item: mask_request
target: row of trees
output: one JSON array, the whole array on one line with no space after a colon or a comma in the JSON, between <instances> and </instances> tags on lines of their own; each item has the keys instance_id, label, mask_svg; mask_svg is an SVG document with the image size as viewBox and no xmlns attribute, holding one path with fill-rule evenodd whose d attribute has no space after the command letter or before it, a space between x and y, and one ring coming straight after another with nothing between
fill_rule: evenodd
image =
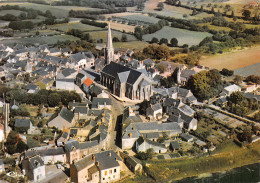
<instances>
[{"instance_id":1,"label":"row of trees","mask_svg":"<svg viewBox=\"0 0 260 183\"><path fill-rule=\"evenodd\" d=\"M70 10L69 12L69 16L72 17L81 18L85 18L89 16L90 15L95 15L106 14L119 13L126 12L126 8L122 7L124 8L113 8L98 10L94 11L90 10L86 11L80 11Z\"/></svg>"},{"instance_id":2,"label":"row of trees","mask_svg":"<svg viewBox=\"0 0 260 183\"><path fill-rule=\"evenodd\" d=\"M144 26L143 28L139 26L135 27L135 29L134 34L137 39L142 40L142 36L146 34L151 34L161 29L165 26L168 26L169 25L168 21L164 20L159 20L158 23L147 25L149 26Z\"/></svg>"},{"instance_id":3,"label":"row of trees","mask_svg":"<svg viewBox=\"0 0 260 183\"><path fill-rule=\"evenodd\" d=\"M107 25L107 23L97 22L93 20L91 21L92 20L83 19L85 20L81 20L82 25L83 24L86 24L98 27L105 28Z\"/></svg>"},{"instance_id":4,"label":"row of trees","mask_svg":"<svg viewBox=\"0 0 260 183\"><path fill-rule=\"evenodd\" d=\"M0 91L2 97L4 93L5 94L7 102L13 101L14 100L19 103L22 104L27 103L25 104L42 105L40 104L45 105L52 107L53 107L57 106L61 104L64 105L68 105L68 103L72 101L76 101L80 102L81 100L80 96L76 93L75 92L63 91L42 90L41 90L36 94L28 94L25 90L21 89L17 89L2 87Z\"/></svg>"},{"instance_id":5,"label":"row of trees","mask_svg":"<svg viewBox=\"0 0 260 183\"><path fill-rule=\"evenodd\" d=\"M154 44L154 43L158 44L162 45L160 44L165 44L173 47L177 47L178 45L178 40L176 38L172 38L170 41L170 45L168 39L164 38L163 38L159 40L157 39L159 38L153 37L151 41L150 40L150 44Z\"/></svg>"}]
</instances>

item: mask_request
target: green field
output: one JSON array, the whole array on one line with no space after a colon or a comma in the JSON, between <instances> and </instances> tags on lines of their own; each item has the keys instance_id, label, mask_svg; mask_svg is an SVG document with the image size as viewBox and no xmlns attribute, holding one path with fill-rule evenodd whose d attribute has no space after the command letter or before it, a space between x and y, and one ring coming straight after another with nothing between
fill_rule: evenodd
<instances>
[{"instance_id":1,"label":"green field","mask_svg":"<svg viewBox=\"0 0 260 183\"><path fill-rule=\"evenodd\" d=\"M55 35L53 36L34 37L26 38L10 39L6 39L1 41L2 44L11 45L18 43L27 44L38 44L36 43L43 44L56 44L58 40L59 41L64 41L68 40L73 41L79 40L80 39L70 35Z\"/></svg>"},{"instance_id":2,"label":"green field","mask_svg":"<svg viewBox=\"0 0 260 183\"><path fill-rule=\"evenodd\" d=\"M70 29L78 29L82 31L92 31L105 30L102 28L93 26L85 24L79 23L68 23L66 24L59 24L51 26L48 27L51 29L56 29L61 31L66 32Z\"/></svg>"},{"instance_id":3,"label":"green field","mask_svg":"<svg viewBox=\"0 0 260 183\"><path fill-rule=\"evenodd\" d=\"M23 11L17 10L1 10L0 12L0 16L6 15L7 14L11 14L15 16L19 16L22 12L23 14Z\"/></svg>"},{"instance_id":4,"label":"green field","mask_svg":"<svg viewBox=\"0 0 260 183\"><path fill-rule=\"evenodd\" d=\"M159 39L164 38L168 39L169 43L173 37L177 38L178 42L178 45L188 44L190 46L199 44L205 37L210 36L211 36L211 34L204 32L198 32L192 31L176 28L166 26L162 29L152 34L148 34L143 36L143 39L146 41L151 41L153 37L155 37Z\"/></svg>"},{"instance_id":5,"label":"green field","mask_svg":"<svg viewBox=\"0 0 260 183\"><path fill-rule=\"evenodd\" d=\"M147 46L148 46L148 43L140 41L132 41L128 42L121 42L113 43L114 47L117 48L121 48L132 49L141 50Z\"/></svg>"},{"instance_id":6,"label":"green field","mask_svg":"<svg viewBox=\"0 0 260 183\"><path fill-rule=\"evenodd\" d=\"M103 30L105 31L97 31L89 32L89 33L94 41L95 40L103 39L104 42L106 42L107 36L107 30ZM112 37L116 37L120 40L122 36L124 33L118 31L112 30ZM127 41L135 41L137 40L134 36L129 34L125 34L127 37Z\"/></svg>"},{"instance_id":7,"label":"green field","mask_svg":"<svg viewBox=\"0 0 260 183\"><path fill-rule=\"evenodd\" d=\"M37 10L39 10L45 12L46 10L50 10L54 16L56 16L58 18L63 18L67 17L69 12L71 9L76 10L94 10L92 11L101 10L99 9L85 7L67 6L51 6L42 4L28 3L15 3L9 2L11 3L0 3L0 6L7 5L17 5L21 7L30 8Z\"/></svg>"},{"instance_id":8,"label":"green field","mask_svg":"<svg viewBox=\"0 0 260 183\"><path fill-rule=\"evenodd\" d=\"M159 19L157 19L157 18L144 15L138 14L133 14L135 15L130 15L118 17L121 18L131 21L140 21L152 24L157 23Z\"/></svg>"}]
</instances>

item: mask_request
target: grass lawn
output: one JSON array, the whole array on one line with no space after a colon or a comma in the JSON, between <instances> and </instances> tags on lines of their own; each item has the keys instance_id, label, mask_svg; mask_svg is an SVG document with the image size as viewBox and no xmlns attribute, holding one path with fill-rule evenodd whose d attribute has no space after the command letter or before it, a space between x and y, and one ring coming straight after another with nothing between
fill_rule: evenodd
<instances>
[{"instance_id":1,"label":"grass lawn","mask_svg":"<svg viewBox=\"0 0 260 183\"><path fill-rule=\"evenodd\" d=\"M178 41L178 45L188 44L189 45L197 45L206 37L211 36L211 34L204 32L198 32L192 31L176 28L166 26L162 29L152 34L147 34L143 36L143 39L146 41L151 41L153 37L155 37L160 40L162 38L166 38L170 42L171 39L175 37Z\"/></svg>"},{"instance_id":2,"label":"grass lawn","mask_svg":"<svg viewBox=\"0 0 260 183\"><path fill-rule=\"evenodd\" d=\"M197 25L204 26L206 26L204 25L208 26L209 29L215 30L219 31L220 30L223 30L228 31L233 30L228 27L223 27L211 25L210 23L202 23Z\"/></svg>"},{"instance_id":3,"label":"grass lawn","mask_svg":"<svg viewBox=\"0 0 260 183\"><path fill-rule=\"evenodd\" d=\"M140 21L152 24L156 23L160 20L154 17L152 17L140 14L134 14L132 15L121 16L120 18L123 18L129 20L136 21Z\"/></svg>"},{"instance_id":4,"label":"grass lawn","mask_svg":"<svg viewBox=\"0 0 260 183\"><path fill-rule=\"evenodd\" d=\"M19 16L20 14L24 12L25 14L26 12L18 10L1 10L0 12L0 16L6 15L7 14L11 14L15 16Z\"/></svg>"},{"instance_id":5,"label":"grass lawn","mask_svg":"<svg viewBox=\"0 0 260 183\"><path fill-rule=\"evenodd\" d=\"M202 157L184 158L172 160L153 160L146 162L150 164L149 169L151 173L156 179L156 180L161 182L166 181L180 179L186 177L196 176L203 173L210 173L227 170L249 164L255 163L259 161L260 153L260 142L256 142L254 143L242 148L233 145L229 145L225 148L223 147L219 152L219 154L215 154L210 156Z\"/></svg>"},{"instance_id":6,"label":"grass lawn","mask_svg":"<svg viewBox=\"0 0 260 183\"><path fill-rule=\"evenodd\" d=\"M177 153L173 153L169 154L171 158L176 158L180 157L180 154L176 152Z\"/></svg>"},{"instance_id":7,"label":"grass lawn","mask_svg":"<svg viewBox=\"0 0 260 183\"><path fill-rule=\"evenodd\" d=\"M26 105L26 108L30 114L30 116L37 116L38 108L38 106L34 106Z\"/></svg>"},{"instance_id":8,"label":"grass lawn","mask_svg":"<svg viewBox=\"0 0 260 183\"><path fill-rule=\"evenodd\" d=\"M165 160L164 155L158 155L157 158L159 160L164 160L164 158Z\"/></svg>"},{"instance_id":9,"label":"grass lawn","mask_svg":"<svg viewBox=\"0 0 260 183\"><path fill-rule=\"evenodd\" d=\"M32 138L32 137L27 136L27 146L28 144L29 148L38 147L40 146L39 142L33 139Z\"/></svg>"},{"instance_id":10,"label":"grass lawn","mask_svg":"<svg viewBox=\"0 0 260 183\"><path fill-rule=\"evenodd\" d=\"M98 27L85 24L80 23L76 22L78 23L72 23L58 24L50 26L48 27L51 29L57 29L61 31L66 32L70 29L78 29L82 31L92 31L105 30L102 28Z\"/></svg>"},{"instance_id":11,"label":"grass lawn","mask_svg":"<svg viewBox=\"0 0 260 183\"><path fill-rule=\"evenodd\" d=\"M40 89L46 89L46 85L44 84L40 81L36 82L38 83L34 83L40 87Z\"/></svg>"}]
</instances>

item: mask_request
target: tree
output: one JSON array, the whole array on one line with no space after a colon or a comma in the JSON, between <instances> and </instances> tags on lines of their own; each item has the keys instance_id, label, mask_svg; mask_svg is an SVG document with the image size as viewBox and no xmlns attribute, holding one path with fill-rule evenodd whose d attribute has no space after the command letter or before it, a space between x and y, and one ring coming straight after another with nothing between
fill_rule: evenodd
<instances>
[{"instance_id":1,"label":"tree","mask_svg":"<svg viewBox=\"0 0 260 183\"><path fill-rule=\"evenodd\" d=\"M157 5L158 10L160 10L160 11L164 9L164 5L163 2L159 2Z\"/></svg>"},{"instance_id":2,"label":"tree","mask_svg":"<svg viewBox=\"0 0 260 183\"><path fill-rule=\"evenodd\" d=\"M251 16L251 11L249 10L243 10L242 14L246 20L249 20Z\"/></svg>"},{"instance_id":3,"label":"tree","mask_svg":"<svg viewBox=\"0 0 260 183\"><path fill-rule=\"evenodd\" d=\"M139 113L142 114L146 114L146 110L150 105L150 103L146 100L145 100L137 105L139 105Z\"/></svg>"},{"instance_id":4,"label":"tree","mask_svg":"<svg viewBox=\"0 0 260 183\"><path fill-rule=\"evenodd\" d=\"M222 75L227 76L232 76L234 72L233 70L229 70L225 68L223 68L220 72Z\"/></svg>"},{"instance_id":5,"label":"tree","mask_svg":"<svg viewBox=\"0 0 260 183\"><path fill-rule=\"evenodd\" d=\"M119 42L120 41L117 37L113 37L113 42Z\"/></svg>"},{"instance_id":6,"label":"tree","mask_svg":"<svg viewBox=\"0 0 260 183\"><path fill-rule=\"evenodd\" d=\"M167 45L168 43L168 39L164 38L160 39L160 40L159 44L162 45L163 44Z\"/></svg>"},{"instance_id":7,"label":"tree","mask_svg":"<svg viewBox=\"0 0 260 183\"><path fill-rule=\"evenodd\" d=\"M236 91L238 92L235 92L231 93L231 94L227 99L233 103L237 105L238 103L240 105L242 102L243 100L244 102L245 98L242 93L243 92Z\"/></svg>"},{"instance_id":8,"label":"tree","mask_svg":"<svg viewBox=\"0 0 260 183\"><path fill-rule=\"evenodd\" d=\"M156 44L160 41L155 37L154 36L150 42L151 44L156 43Z\"/></svg>"},{"instance_id":9,"label":"tree","mask_svg":"<svg viewBox=\"0 0 260 183\"><path fill-rule=\"evenodd\" d=\"M16 152L20 153L24 152L24 151L29 149L28 145L24 143L20 138L18 141L18 142L16 150Z\"/></svg>"},{"instance_id":10,"label":"tree","mask_svg":"<svg viewBox=\"0 0 260 183\"><path fill-rule=\"evenodd\" d=\"M145 6L145 4L144 3L141 3L137 4L137 10L140 11L144 10Z\"/></svg>"},{"instance_id":11,"label":"tree","mask_svg":"<svg viewBox=\"0 0 260 183\"><path fill-rule=\"evenodd\" d=\"M252 141L252 131L248 128L246 128L239 136L239 140L242 142L247 142L251 143Z\"/></svg>"},{"instance_id":12,"label":"tree","mask_svg":"<svg viewBox=\"0 0 260 183\"><path fill-rule=\"evenodd\" d=\"M172 43L170 44L174 47L177 47L178 45L178 40L176 38L172 38L170 42Z\"/></svg>"},{"instance_id":13,"label":"tree","mask_svg":"<svg viewBox=\"0 0 260 183\"><path fill-rule=\"evenodd\" d=\"M48 102L49 106L53 107L58 106L61 101L61 96L57 93L53 93L49 95L48 98Z\"/></svg>"},{"instance_id":14,"label":"tree","mask_svg":"<svg viewBox=\"0 0 260 183\"><path fill-rule=\"evenodd\" d=\"M7 151L9 154L13 154L16 153L16 145L18 141L17 138L18 135L16 131L12 131L8 134L6 144Z\"/></svg>"},{"instance_id":15,"label":"tree","mask_svg":"<svg viewBox=\"0 0 260 183\"><path fill-rule=\"evenodd\" d=\"M121 40L123 42L127 42L127 36L124 34L123 33Z\"/></svg>"},{"instance_id":16,"label":"tree","mask_svg":"<svg viewBox=\"0 0 260 183\"><path fill-rule=\"evenodd\" d=\"M243 82L243 77L239 75L236 75L234 79L235 84L241 84L242 80Z\"/></svg>"},{"instance_id":17,"label":"tree","mask_svg":"<svg viewBox=\"0 0 260 183\"><path fill-rule=\"evenodd\" d=\"M166 66L162 64L159 64L157 67L157 68L160 73L164 73L166 70Z\"/></svg>"}]
</instances>

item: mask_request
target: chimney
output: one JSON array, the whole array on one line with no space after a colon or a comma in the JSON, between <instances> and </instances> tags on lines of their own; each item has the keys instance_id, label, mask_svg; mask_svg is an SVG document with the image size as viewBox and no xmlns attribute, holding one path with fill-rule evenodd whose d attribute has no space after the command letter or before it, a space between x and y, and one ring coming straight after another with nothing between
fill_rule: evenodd
<instances>
[{"instance_id":1,"label":"chimney","mask_svg":"<svg viewBox=\"0 0 260 183\"><path fill-rule=\"evenodd\" d=\"M92 158L92 159L95 163L95 155L93 153Z\"/></svg>"},{"instance_id":2,"label":"chimney","mask_svg":"<svg viewBox=\"0 0 260 183\"><path fill-rule=\"evenodd\" d=\"M130 131L129 136L131 139L132 137L132 133Z\"/></svg>"},{"instance_id":3,"label":"chimney","mask_svg":"<svg viewBox=\"0 0 260 183\"><path fill-rule=\"evenodd\" d=\"M99 166L99 161L97 161L96 164L96 166Z\"/></svg>"}]
</instances>

